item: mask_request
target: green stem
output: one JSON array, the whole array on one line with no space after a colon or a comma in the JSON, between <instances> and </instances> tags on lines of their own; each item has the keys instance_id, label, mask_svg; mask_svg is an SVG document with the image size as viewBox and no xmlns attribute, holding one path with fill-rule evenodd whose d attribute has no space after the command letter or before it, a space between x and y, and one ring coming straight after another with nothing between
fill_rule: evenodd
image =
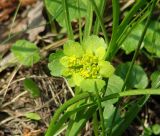
<instances>
[{"instance_id":1,"label":"green stem","mask_svg":"<svg viewBox=\"0 0 160 136\"><path fill-rule=\"evenodd\" d=\"M65 21L67 29L69 39L72 40L74 40L74 37L72 28L70 19L69 15L69 11L67 3L67 0L62 0L63 9Z\"/></svg>"},{"instance_id":2,"label":"green stem","mask_svg":"<svg viewBox=\"0 0 160 136\"><path fill-rule=\"evenodd\" d=\"M157 0L154 0L151 7L150 13L148 17L147 21L145 25L145 27L143 31L140 39L138 43L137 48L132 59L131 64L128 71L127 72L126 77L124 81L124 83L122 87L121 92L123 92L125 90L126 84L128 80L132 69L134 64L137 57L142 43L144 39L145 35L147 31L147 29L150 23L152 14ZM118 105L117 103L116 109L113 116L111 128L109 132L109 136L111 136L113 125L115 121L116 116L118 111L118 107L119 109L121 99L118 100Z\"/></svg>"},{"instance_id":3,"label":"green stem","mask_svg":"<svg viewBox=\"0 0 160 136\"><path fill-rule=\"evenodd\" d=\"M99 128L98 123L99 123L97 118L97 114L96 111L93 115L93 121L92 119L93 124L93 128L94 134L95 136L99 136L98 131L98 126Z\"/></svg>"},{"instance_id":4,"label":"green stem","mask_svg":"<svg viewBox=\"0 0 160 136\"><path fill-rule=\"evenodd\" d=\"M79 33L80 39L80 43L82 43L82 31L81 18L80 8L80 4L79 0L78 1L78 11L79 17L78 21L79 25Z\"/></svg>"},{"instance_id":5,"label":"green stem","mask_svg":"<svg viewBox=\"0 0 160 136\"><path fill-rule=\"evenodd\" d=\"M124 97L129 96L145 95L160 95L160 89L139 89L137 90L130 90L118 93L116 93L103 97L101 101L106 101L111 99Z\"/></svg>"},{"instance_id":6,"label":"green stem","mask_svg":"<svg viewBox=\"0 0 160 136\"><path fill-rule=\"evenodd\" d=\"M103 32L105 41L107 44L108 46L108 38L105 26L101 15L96 4L94 0L89 0L94 9L94 10L96 14L96 16L97 16L101 26L102 32Z\"/></svg>"},{"instance_id":7,"label":"green stem","mask_svg":"<svg viewBox=\"0 0 160 136\"><path fill-rule=\"evenodd\" d=\"M97 102L99 110L100 119L102 131L102 136L105 136L105 128L103 115L103 111L101 103L101 98L98 92L98 90L96 82L95 83L95 89L96 87L95 91L96 91Z\"/></svg>"}]
</instances>

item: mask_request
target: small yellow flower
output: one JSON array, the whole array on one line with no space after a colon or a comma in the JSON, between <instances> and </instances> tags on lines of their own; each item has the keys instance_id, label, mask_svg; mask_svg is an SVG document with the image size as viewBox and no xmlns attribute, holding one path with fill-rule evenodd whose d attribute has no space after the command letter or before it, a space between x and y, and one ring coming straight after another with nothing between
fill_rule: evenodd
<instances>
[{"instance_id":1,"label":"small yellow flower","mask_svg":"<svg viewBox=\"0 0 160 136\"><path fill-rule=\"evenodd\" d=\"M90 36L90 37L82 42L82 44L72 41L68 41L64 46L64 50L60 53L59 51L59 54L55 54L55 58L59 56L59 60L50 62L49 67L52 71L51 70L52 75L58 75L66 77L70 83L74 86L84 86L80 83L91 80L102 82L104 83L103 77L106 78L110 77L114 72L114 67L107 61L105 61L106 49L107 47L103 39L96 36Z\"/></svg>"}]
</instances>

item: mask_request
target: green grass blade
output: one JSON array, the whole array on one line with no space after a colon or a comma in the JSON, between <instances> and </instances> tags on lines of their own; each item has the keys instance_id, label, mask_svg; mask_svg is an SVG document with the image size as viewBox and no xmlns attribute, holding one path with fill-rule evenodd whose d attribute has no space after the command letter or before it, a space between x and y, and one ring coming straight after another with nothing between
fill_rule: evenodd
<instances>
[{"instance_id":1,"label":"green grass blade","mask_svg":"<svg viewBox=\"0 0 160 136\"><path fill-rule=\"evenodd\" d=\"M91 31L92 27L93 17L93 10L92 6L88 0L87 2L88 6L87 11L86 22L83 36L83 39L85 39L89 36L90 36Z\"/></svg>"},{"instance_id":2,"label":"green grass blade","mask_svg":"<svg viewBox=\"0 0 160 136\"><path fill-rule=\"evenodd\" d=\"M67 3L67 0L62 0L63 8L64 16L67 29L69 39L72 40L74 40L74 37L72 28L70 19L69 15L69 11Z\"/></svg>"},{"instance_id":3,"label":"green grass blade","mask_svg":"<svg viewBox=\"0 0 160 136\"><path fill-rule=\"evenodd\" d=\"M106 96L102 98L102 101L106 101L111 99L124 97L129 96L145 95L160 95L160 89L139 89L135 90L129 90L124 92L116 93Z\"/></svg>"},{"instance_id":4,"label":"green grass blade","mask_svg":"<svg viewBox=\"0 0 160 136\"><path fill-rule=\"evenodd\" d=\"M94 134L95 136L99 136L98 130L99 128L99 123L97 118L97 114L96 111L93 115L92 124L93 122L93 128Z\"/></svg>"},{"instance_id":5,"label":"green grass blade","mask_svg":"<svg viewBox=\"0 0 160 136\"><path fill-rule=\"evenodd\" d=\"M65 113L64 114L55 125L54 129L53 127L52 130L53 132L54 130L54 135L57 131L61 130L60 129L67 120L68 119L74 114L78 112L82 112L85 108L86 109L90 107L91 108L92 107L96 108L98 106L92 103L90 104L83 105L77 108L70 111L68 111Z\"/></svg>"},{"instance_id":6,"label":"green grass blade","mask_svg":"<svg viewBox=\"0 0 160 136\"><path fill-rule=\"evenodd\" d=\"M52 119L51 120L49 127L45 135L46 136L50 136L54 134L54 127L56 127L56 124L59 119L60 116L63 111L64 111L70 106L83 99L85 99L89 97L89 93L83 93L80 95L78 95L74 97L65 103L58 109L56 111Z\"/></svg>"},{"instance_id":7,"label":"green grass blade","mask_svg":"<svg viewBox=\"0 0 160 136\"><path fill-rule=\"evenodd\" d=\"M11 35L14 23L16 19L16 17L20 8L21 4L21 2L19 2L19 3L14 14L14 16L12 22L10 31L8 37L9 39L11 36Z\"/></svg>"},{"instance_id":8,"label":"green grass blade","mask_svg":"<svg viewBox=\"0 0 160 136\"><path fill-rule=\"evenodd\" d=\"M100 14L103 18L103 14L106 6L107 0L101 0L100 5L98 8L99 8ZM99 30L100 26L100 23L98 18L97 17L95 23L94 27L93 34L98 35Z\"/></svg>"},{"instance_id":9,"label":"green grass blade","mask_svg":"<svg viewBox=\"0 0 160 136\"><path fill-rule=\"evenodd\" d=\"M107 60L111 60L115 54L117 50L118 46L117 48L117 41L118 39L125 29L135 14L146 2L146 0L142 1L141 0L137 2L131 9L127 15L123 20L121 24L119 26L116 33L113 34L111 40L109 44L109 46L107 50L106 57Z\"/></svg>"},{"instance_id":10,"label":"green grass blade","mask_svg":"<svg viewBox=\"0 0 160 136\"><path fill-rule=\"evenodd\" d=\"M67 136L78 136L79 133L84 127L86 123L93 115L96 111L97 106L94 106L90 107L86 109L84 109L84 110L77 113L75 120L71 120L71 126L70 124L69 129L66 130L68 131L66 135Z\"/></svg>"},{"instance_id":11,"label":"green grass blade","mask_svg":"<svg viewBox=\"0 0 160 136\"><path fill-rule=\"evenodd\" d=\"M107 44L108 46L108 38L106 29L101 15L96 4L94 0L89 0L94 9L95 12L98 19L100 23L101 27L104 37L105 41Z\"/></svg>"},{"instance_id":12,"label":"green grass blade","mask_svg":"<svg viewBox=\"0 0 160 136\"><path fill-rule=\"evenodd\" d=\"M135 26L145 20L149 15L150 11L147 9L150 7L151 3L152 2L148 3L146 7L141 11L140 12L137 16L136 14L136 16L125 29L123 33L124 34L120 34L122 35L118 38L117 43L119 48L121 46L123 42L134 28Z\"/></svg>"},{"instance_id":13,"label":"green grass blade","mask_svg":"<svg viewBox=\"0 0 160 136\"><path fill-rule=\"evenodd\" d=\"M112 31L112 35L116 32L119 24L119 16L120 12L119 1L117 0L112 0L112 12L113 20Z\"/></svg>"},{"instance_id":14,"label":"green grass blade","mask_svg":"<svg viewBox=\"0 0 160 136\"><path fill-rule=\"evenodd\" d=\"M99 94L96 82L95 81L95 86L96 90L95 88L97 100L98 109L99 109L100 120L102 131L102 136L105 136L105 128L103 115L103 111L101 103L101 98Z\"/></svg>"}]
</instances>

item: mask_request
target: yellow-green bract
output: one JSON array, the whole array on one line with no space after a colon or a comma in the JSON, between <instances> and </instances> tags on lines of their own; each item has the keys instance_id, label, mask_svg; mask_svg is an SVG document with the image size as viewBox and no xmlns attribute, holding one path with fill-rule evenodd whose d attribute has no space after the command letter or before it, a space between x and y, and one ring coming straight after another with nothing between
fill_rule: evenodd
<instances>
[{"instance_id":1,"label":"yellow-green bract","mask_svg":"<svg viewBox=\"0 0 160 136\"><path fill-rule=\"evenodd\" d=\"M66 42L63 48L63 50L58 51L55 53L50 55L49 59L49 63L48 66L53 76L62 76L66 78L71 86L78 86L84 91L91 91L91 92L95 90L95 83L96 81L98 90L100 90L104 87L105 83L106 82L102 79L104 78L108 78L112 75L113 75L115 69L114 68L108 61L105 61L105 58L107 46L104 41L103 38L99 38L98 36L92 35L83 41L81 44L77 42L71 41Z\"/></svg>"}]
</instances>

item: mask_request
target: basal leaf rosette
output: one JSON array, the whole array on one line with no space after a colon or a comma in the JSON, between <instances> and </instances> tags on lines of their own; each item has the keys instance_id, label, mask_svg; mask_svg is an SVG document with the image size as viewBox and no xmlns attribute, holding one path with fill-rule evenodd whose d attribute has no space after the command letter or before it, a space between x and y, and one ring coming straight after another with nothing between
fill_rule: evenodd
<instances>
[{"instance_id":1,"label":"basal leaf rosette","mask_svg":"<svg viewBox=\"0 0 160 136\"><path fill-rule=\"evenodd\" d=\"M64 45L63 50L58 51L55 53L50 55L49 59L49 63L48 66L53 76L61 76L66 78L72 87L76 86L80 87L83 91L87 91L92 92L95 90L95 82L96 82L98 90L100 90L105 86L105 82L102 78L108 78L113 74L115 70L111 63L107 61L105 61L106 50L107 46L104 41L103 38L100 38L96 36L91 36L84 40L82 44L82 46L79 42L69 41Z\"/></svg>"}]
</instances>

